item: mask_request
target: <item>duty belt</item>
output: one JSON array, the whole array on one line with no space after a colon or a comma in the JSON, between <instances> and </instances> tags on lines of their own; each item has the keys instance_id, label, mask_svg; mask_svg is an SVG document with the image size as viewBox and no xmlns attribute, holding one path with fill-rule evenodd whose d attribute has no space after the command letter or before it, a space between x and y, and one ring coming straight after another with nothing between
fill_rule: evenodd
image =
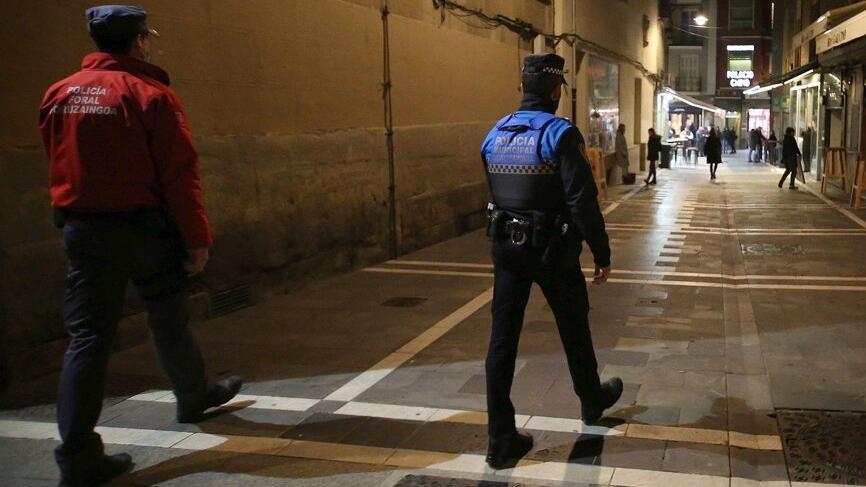
<instances>
[{"instance_id":1,"label":"duty belt","mask_svg":"<svg viewBox=\"0 0 866 487\"><path fill-rule=\"evenodd\" d=\"M504 227L505 233L510 239L513 244L521 246L527 243L530 237L530 233L533 229L531 224L529 221L513 217L506 221Z\"/></svg>"}]
</instances>

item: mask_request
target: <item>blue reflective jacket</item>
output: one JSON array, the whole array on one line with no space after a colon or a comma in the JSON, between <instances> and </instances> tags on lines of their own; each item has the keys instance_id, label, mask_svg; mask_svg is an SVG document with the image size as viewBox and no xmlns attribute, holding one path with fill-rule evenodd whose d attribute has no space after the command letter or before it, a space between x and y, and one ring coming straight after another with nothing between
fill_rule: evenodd
<instances>
[{"instance_id":1,"label":"blue reflective jacket","mask_svg":"<svg viewBox=\"0 0 866 487\"><path fill-rule=\"evenodd\" d=\"M544 210L561 208L565 203L565 197L558 171L559 160L556 151L561 138L566 131L573 126L570 122L545 111L519 110L502 118L489 133L482 145L481 152L494 202L501 207L514 210Z\"/></svg>"}]
</instances>

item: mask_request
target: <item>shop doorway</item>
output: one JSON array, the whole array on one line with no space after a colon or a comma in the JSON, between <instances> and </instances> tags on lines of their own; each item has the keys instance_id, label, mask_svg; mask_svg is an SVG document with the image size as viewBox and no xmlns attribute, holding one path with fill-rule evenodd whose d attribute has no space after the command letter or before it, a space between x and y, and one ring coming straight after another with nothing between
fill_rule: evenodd
<instances>
[{"instance_id":1,"label":"shop doorway","mask_svg":"<svg viewBox=\"0 0 866 487\"><path fill-rule=\"evenodd\" d=\"M760 127L762 132L765 137L769 136L770 130L770 109L758 109L750 108L748 111L748 130L750 131L756 128Z\"/></svg>"}]
</instances>

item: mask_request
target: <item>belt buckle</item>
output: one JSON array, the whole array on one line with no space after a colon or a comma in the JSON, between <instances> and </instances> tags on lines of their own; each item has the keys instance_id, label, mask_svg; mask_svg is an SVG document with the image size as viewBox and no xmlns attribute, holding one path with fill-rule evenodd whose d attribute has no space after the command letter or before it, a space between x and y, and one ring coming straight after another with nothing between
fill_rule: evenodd
<instances>
[{"instance_id":1,"label":"belt buckle","mask_svg":"<svg viewBox=\"0 0 866 487\"><path fill-rule=\"evenodd\" d=\"M524 222L516 218L513 218L506 223L506 228L509 233L512 244L519 246L524 245L528 240L528 236L526 229L528 225Z\"/></svg>"}]
</instances>

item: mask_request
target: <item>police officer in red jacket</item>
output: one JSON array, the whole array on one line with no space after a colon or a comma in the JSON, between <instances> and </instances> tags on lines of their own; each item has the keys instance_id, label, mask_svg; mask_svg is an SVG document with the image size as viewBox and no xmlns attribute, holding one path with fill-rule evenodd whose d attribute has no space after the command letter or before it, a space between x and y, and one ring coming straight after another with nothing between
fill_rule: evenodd
<instances>
[{"instance_id":1,"label":"police officer in red jacket","mask_svg":"<svg viewBox=\"0 0 866 487\"><path fill-rule=\"evenodd\" d=\"M206 409L224 404L237 394L242 384L236 376L213 384L207 380L202 355L188 327L187 276L201 272L207 264L212 237L201 199L198 159L180 101L170 87L167 73L148 62L149 36L158 34L146 26L146 12L138 7L112 5L86 9L89 31L99 50L84 57L82 70L48 88L40 109L40 127L50 163L50 187L56 222L63 232L63 243L69 262L64 314L70 337L61 376L57 412L62 443L54 453L61 471L61 485L97 485L125 472L133 465L128 454L105 455L100 436L93 431L101 411L108 358L121 315L127 282L131 279L146 303L150 330L163 368L173 384L179 422L200 422Z\"/></svg>"}]
</instances>

